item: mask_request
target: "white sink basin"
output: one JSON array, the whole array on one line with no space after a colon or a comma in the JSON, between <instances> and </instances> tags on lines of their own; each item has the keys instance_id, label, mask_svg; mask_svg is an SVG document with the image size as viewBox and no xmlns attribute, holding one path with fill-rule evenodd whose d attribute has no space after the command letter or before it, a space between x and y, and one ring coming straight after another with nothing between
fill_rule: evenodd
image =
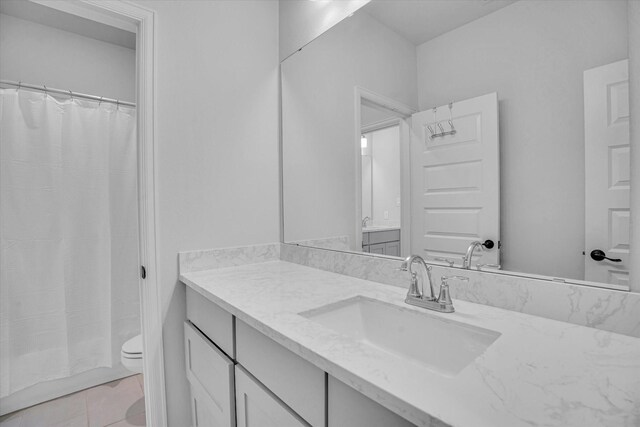
<instances>
[{"instance_id":1,"label":"white sink basin","mask_svg":"<svg viewBox=\"0 0 640 427\"><path fill-rule=\"evenodd\" d=\"M300 315L342 334L349 336L358 341L384 352L391 353L423 366L430 370L446 376L455 376L488 348L501 334L498 332L435 316L426 311L418 312L366 297L359 296L300 313Z\"/></svg>"}]
</instances>

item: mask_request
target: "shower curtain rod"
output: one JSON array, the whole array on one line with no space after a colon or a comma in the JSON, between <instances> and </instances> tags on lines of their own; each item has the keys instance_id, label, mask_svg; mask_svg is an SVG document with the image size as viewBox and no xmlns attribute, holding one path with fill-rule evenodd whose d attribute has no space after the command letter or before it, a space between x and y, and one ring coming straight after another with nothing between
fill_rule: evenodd
<instances>
[{"instance_id":1,"label":"shower curtain rod","mask_svg":"<svg viewBox=\"0 0 640 427\"><path fill-rule=\"evenodd\" d=\"M137 104L118 100L91 95L65 90L49 88L44 85L40 86L7 80L0 80L0 84L12 86L19 89L22 88L35 90L44 92L70 96L72 98L76 97L102 102L106 102L135 108Z\"/></svg>"}]
</instances>

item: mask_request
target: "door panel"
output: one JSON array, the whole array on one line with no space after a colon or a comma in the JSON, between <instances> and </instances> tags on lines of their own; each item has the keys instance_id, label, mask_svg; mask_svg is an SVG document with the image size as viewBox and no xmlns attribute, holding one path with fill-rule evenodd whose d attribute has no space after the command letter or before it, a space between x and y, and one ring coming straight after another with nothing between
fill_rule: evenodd
<instances>
[{"instance_id":1,"label":"door panel","mask_svg":"<svg viewBox=\"0 0 640 427\"><path fill-rule=\"evenodd\" d=\"M585 280L623 285L628 286L629 233L630 219L630 173L628 60L625 60L588 70L584 74L585 120ZM593 249L599 249L605 252L609 258L622 259L619 263L606 260L597 262L589 256Z\"/></svg>"},{"instance_id":2,"label":"door panel","mask_svg":"<svg viewBox=\"0 0 640 427\"><path fill-rule=\"evenodd\" d=\"M234 364L226 355L213 344L199 331L187 321L184 323L186 375L192 389L192 408L193 422L197 425L223 426L228 427L235 425L234 377ZM204 419L216 421L209 421L205 424L196 424Z\"/></svg>"},{"instance_id":3,"label":"door panel","mask_svg":"<svg viewBox=\"0 0 640 427\"><path fill-rule=\"evenodd\" d=\"M448 123L450 110L448 105L438 107L435 119L433 109L413 114L412 123L413 129L411 151L412 163L411 167L412 209L412 253L419 254L424 257L445 257L460 265L467 248L471 242L490 239L496 242L500 241L500 202L498 113L497 94L494 93L453 103L451 110L451 117L457 134L431 138L428 126L440 133L437 123L441 123L445 131L451 130ZM489 250L475 251L473 263L500 264L499 247Z\"/></svg>"}]
</instances>

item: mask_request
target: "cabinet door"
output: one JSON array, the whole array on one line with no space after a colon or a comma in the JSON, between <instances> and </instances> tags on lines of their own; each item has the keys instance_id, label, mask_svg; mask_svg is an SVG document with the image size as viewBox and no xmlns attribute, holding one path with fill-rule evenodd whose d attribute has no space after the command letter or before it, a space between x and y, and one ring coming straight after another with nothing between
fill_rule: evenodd
<instances>
[{"instance_id":1,"label":"cabinet door","mask_svg":"<svg viewBox=\"0 0 640 427\"><path fill-rule=\"evenodd\" d=\"M329 376L328 383L328 427L414 427L413 424L389 410L333 377Z\"/></svg>"},{"instance_id":2,"label":"cabinet door","mask_svg":"<svg viewBox=\"0 0 640 427\"><path fill-rule=\"evenodd\" d=\"M394 256L400 256L400 242L398 241L394 241L396 242L391 242L385 243L385 255Z\"/></svg>"},{"instance_id":3,"label":"cabinet door","mask_svg":"<svg viewBox=\"0 0 640 427\"><path fill-rule=\"evenodd\" d=\"M184 322L185 342L186 375L192 389L192 401L193 423L197 425L221 427L235 427L235 404L233 388L234 384L234 363L189 322ZM203 418L208 420L204 425Z\"/></svg>"},{"instance_id":4,"label":"cabinet door","mask_svg":"<svg viewBox=\"0 0 640 427\"><path fill-rule=\"evenodd\" d=\"M306 427L310 425L303 420L287 407L272 393L259 383L238 364L236 370L237 427Z\"/></svg>"},{"instance_id":5,"label":"cabinet door","mask_svg":"<svg viewBox=\"0 0 640 427\"><path fill-rule=\"evenodd\" d=\"M379 244L369 245L370 251L368 252L372 253L379 254L385 254L385 243L381 243Z\"/></svg>"},{"instance_id":6,"label":"cabinet door","mask_svg":"<svg viewBox=\"0 0 640 427\"><path fill-rule=\"evenodd\" d=\"M198 384L190 384L191 398L192 425L196 427L216 427L221 426L217 414L219 411L215 403Z\"/></svg>"}]
</instances>

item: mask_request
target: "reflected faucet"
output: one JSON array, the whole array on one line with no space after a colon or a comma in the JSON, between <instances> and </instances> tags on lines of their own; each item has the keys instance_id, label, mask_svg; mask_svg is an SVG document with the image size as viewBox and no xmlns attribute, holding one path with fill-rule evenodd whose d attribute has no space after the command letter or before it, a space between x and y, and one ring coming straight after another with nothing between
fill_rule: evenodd
<instances>
[{"instance_id":1,"label":"reflected faucet","mask_svg":"<svg viewBox=\"0 0 640 427\"><path fill-rule=\"evenodd\" d=\"M362 228L366 228L367 226L367 222L371 220L371 218L367 216L366 217L362 219Z\"/></svg>"},{"instance_id":2,"label":"reflected faucet","mask_svg":"<svg viewBox=\"0 0 640 427\"><path fill-rule=\"evenodd\" d=\"M479 241L473 241L469 246L466 252L463 263L463 268L468 269L470 269L473 253L476 248L482 250L483 243Z\"/></svg>"},{"instance_id":3,"label":"reflected faucet","mask_svg":"<svg viewBox=\"0 0 640 427\"><path fill-rule=\"evenodd\" d=\"M471 267L472 257L475 249L478 248L481 250L484 248L488 249L492 249L494 246L494 242L488 239L483 242L477 241L473 241L469 246L463 259L463 269L470 269ZM498 242L498 248L500 248L500 242Z\"/></svg>"}]
</instances>

